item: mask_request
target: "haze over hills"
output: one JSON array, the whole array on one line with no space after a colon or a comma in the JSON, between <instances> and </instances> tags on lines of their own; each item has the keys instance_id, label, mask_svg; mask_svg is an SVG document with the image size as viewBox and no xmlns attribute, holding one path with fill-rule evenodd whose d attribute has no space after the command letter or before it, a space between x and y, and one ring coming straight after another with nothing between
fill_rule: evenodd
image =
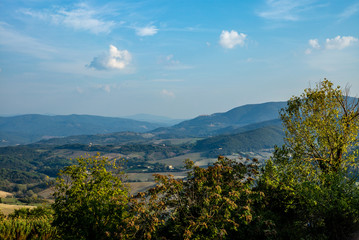
<instances>
[{"instance_id":1,"label":"haze over hills","mask_svg":"<svg viewBox=\"0 0 359 240\"><path fill-rule=\"evenodd\" d=\"M0 117L0 146L20 144L25 144L38 141L42 139L46 139L56 137L61 137L86 134L97 134L127 131L140 132L146 132L164 125L161 124L145 122L122 118L106 117L87 115L65 115L51 116L34 114L9 117Z\"/></svg>"},{"instance_id":2,"label":"haze over hills","mask_svg":"<svg viewBox=\"0 0 359 240\"><path fill-rule=\"evenodd\" d=\"M126 116L123 118L133 119L133 120L150 122L153 123L158 123L163 125L170 126L177 124L183 121L185 121L185 119L175 119L163 116L154 115L150 114L136 114L134 115Z\"/></svg>"},{"instance_id":3,"label":"haze over hills","mask_svg":"<svg viewBox=\"0 0 359 240\"><path fill-rule=\"evenodd\" d=\"M185 137L206 137L223 133L228 133L230 129L236 131L235 129L243 127L247 125L254 124L271 120L278 119L280 109L286 106L286 102L266 102L268 103L246 105L238 107L223 113L217 113L210 115L199 116L193 119L185 121L171 127L155 129L151 132L164 137L168 136Z\"/></svg>"},{"instance_id":4,"label":"haze over hills","mask_svg":"<svg viewBox=\"0 0 359 240\"><path fill-rule=\"evenodd\" d=\"M72 143L79 142L83 143L96 140L101 143L106 144L114 144L123 142L129 137L129 133L120 134L117 132L125 132L148 133L152 134L144 137L140 134L135 134L130 138L141 140L148 138L171 138L206 137L224 134L234 134L269 126L279 126L280 122L278 118L278 113L281 108L285 107L286 102L268 102L268 103L244 105L233 109L223 113L215 113L211 115L199 116L193 119L184 121L173 126L165 127L163 123L152 123L123 118L104 117L87 115L69 115L63 116L29 115L25 115L10 117L0 117L0 146L32 143L41 140L57 137L66 137L60 141L52 140L54 142ZM137 115L137 118L157 120L163 121L168 118L155 117L151 115ZM89 135L101 134L97 136L89 136ZM119 134L111 134L116 132Z\"/></svg>"}]
</instances>

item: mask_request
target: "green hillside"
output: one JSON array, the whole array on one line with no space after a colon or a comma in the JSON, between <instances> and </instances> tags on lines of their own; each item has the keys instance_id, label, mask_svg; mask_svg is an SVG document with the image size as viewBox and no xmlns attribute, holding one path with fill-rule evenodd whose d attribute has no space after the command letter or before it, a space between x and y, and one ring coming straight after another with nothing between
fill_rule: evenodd
<instances>
[{"instance_id":1,"label":"green hillside","mask_svg":"<svg viewBox=\"0 0 359 240\"><path fill-rule=\"evenodd\" d=\"M251 151L256 151L261 149L272 148L276 145L281 145L285 142L283 142L284 133L281 127L275 126L267 126L265 127L241 133L228 135L221 135L213 137L208 138L203 140L199 140L196 144L193 149L197 151L203 151L207 152L207 157L215 157L219 155L228 155L234 153L246 152Z\"/></svg>"}]
</instances>

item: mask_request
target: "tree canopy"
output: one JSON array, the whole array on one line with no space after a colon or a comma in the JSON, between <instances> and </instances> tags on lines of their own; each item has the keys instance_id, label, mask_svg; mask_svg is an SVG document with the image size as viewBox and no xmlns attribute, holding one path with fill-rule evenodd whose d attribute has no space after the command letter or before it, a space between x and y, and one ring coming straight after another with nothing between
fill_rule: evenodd
<instances>
[{"instance_id":1,"label":"tree canopy","mask_svg":"<svg viewBox=\"0 0 359 240\"><path fill-rule=\"evenodd\" d=\"M107 158L98 156L84 158L82 157L78 158L76 165L69 166L60 172L55 191L55 202L53 206L55 213L54 225L57 226L65 239L113 239L119 232L123 231L123 222L127 215L129 197L128 189L122 181L122 174L118 172L119 168L115 161L110 162Z\"/></svg>"},{"instance_id":2,"label":"tree canopy","mask_svg":"<svg viewBox=\"0 0 359 240\"><path fill-rule=\"evenodd\" d=\"M326 79L323 81L319 82L315 88L311 88L305 89L302 95L293 97L287 102L287 107L281 110L280 115L286 130L286 145L296 157L306 161L311 161L317 164L322 171L333 171L337 172L341 167L346 167L354 161L356 154L353 150L358 144L359 116L359 103L358 99L348 97L348 88L343 90L339 87L334 87L332 83Z\"/></svg>"}]
</instances>

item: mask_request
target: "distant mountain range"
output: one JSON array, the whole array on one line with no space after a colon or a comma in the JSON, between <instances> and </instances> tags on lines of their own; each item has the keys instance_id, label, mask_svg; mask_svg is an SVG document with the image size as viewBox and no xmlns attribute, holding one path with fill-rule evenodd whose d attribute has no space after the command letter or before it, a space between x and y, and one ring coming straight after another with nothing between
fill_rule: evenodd
<instances>
[{"instance_id":1,"label":"distant mountain range","mask_svg":"<svg viewBox=\"0 0 359 240\"><path fill-rule=\"evenodd\" d=\"M184 121L171 127L159 128L152 131L151 132L159 136L166 137L206 137L221 134L235 132L242 132L246 129L240 129L246 126L263 122L263 125L270 125L274 124L278 125L279 113L280 109L286 107L286 102L268 102L268 103L244 105L233 109L224 113L217 113L210 115L200 116L190 120ZM273 123L267 122L273 120Z\"/></svg>"},{"instance_id":2,"label":"distant mountain range","mask_svg":"<svg viewBox=\"0 0 359 240\"><path fill-rule=\"evenodd\" d=\"M19 144L25 144L38 141L43 139L47 139L57 137L63 137L75 135L92 134L100 134L126 131L139 132L146 132L157 128L163 126L163 124L153 123L122 118L106 117L86 115L78 115L50 116L44 115L32 114L30 115L24 115L9 117L0 117L0 146L3 146Z\"/></svg>"},{"instance_id":3,"label":"distant mountain range","mask_svg":"<svg viewBox=\"0 0 359 240\"><path fill-rule=\"evenodd\" d=\"M158 123L167 126L171 126L179 123L185 120L186 119L175 119L162 116L160 116L149 114L137 114L135 115L125 116L125 118L131 119L139 121L144 121L154 123Z\"/></svg>"},{"instance_id":4,"label":"distant mountain range","mask_svg":"<svg viewBox=\"0 0 359 240\"><path fill-rule=\"evenodd\" d=\"M89 141L105 144L116 144L126 142L129 138L133 141L144 141L149 138L163 139L164 138L179 138L198 137L202 138L221 135L237 134L237 137L244 136L238 134L258 129L268 129L272 128L281 129L281 125L278 112L282 108L286 106L286 102L268 102L268 103L244 105L233 109L223 113L215 113L211 115L199 116L193 119L184 121L169 127L165 127L163 122L170 120L163 117L156 117L152 115L136 115L131 117L139 119L151 119L158 122L149 122L123 118L105 117L86 115L77 115L55 116L39 115L35 114L10 117L0 117L0 146L32 143L37 141L51 139L48 143L64 144L80 142L85 143ZM62 138L61 140L52 138Z\"/></svg>"}]
</instances>

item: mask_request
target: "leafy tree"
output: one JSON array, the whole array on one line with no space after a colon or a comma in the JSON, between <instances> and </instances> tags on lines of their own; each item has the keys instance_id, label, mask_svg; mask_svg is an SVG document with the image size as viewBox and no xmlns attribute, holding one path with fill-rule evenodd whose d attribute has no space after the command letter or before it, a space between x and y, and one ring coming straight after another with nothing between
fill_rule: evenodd
<instances>
[{"instance_id":1,"label":"leafy tree","mask_svg":"<svg viewBox=\"0 0 359 240\"><path fill-rule=\"evenodd\" d=\"M58 178L54 193L55 201L53 208L55 212L54 221L54 225L58 227L64 239L110 239L121 238L117 235L123 231L124 221L128 215L127 211L129 198L128 195L128 189L124 186L119 168L115 161L111 162L104 157L97 156L85 158L81 157L77 159L77 165L70 166L61 171Z\"/></svg>"},{"instance_id":2,"label":"leafy tree","mask_svg":"<svg viewBox=\"0 0 359 240\"><path fill-rule=\"evenodd\" d=\"M186 165L189 170L187 179L175 179L171 176L156 175L157 186L146 193L139 193L139 199L132 205L136 207L137 214L133 219L132 226L135 226L135 230L132 236L135 239L215 239L250 239L245 233L248 226L252 221L257 221L255 211L252 207L262 198L262 194L258 191L252 191L255 177L258 172L256 163L249 160L242 160L237 161L228 159L220 156L218 160L214 165L207 168L202 168L195 166L192 161L187 160ZM263 228L259 230L262 234L266 229L263 223Z\"/></svg>"},{"instance_id":3,"label":"leafy tree","mask_svg":"<svg viewBox=\"0 0 359 240\"><path fill-rule=\"evenodd\" d=\"M356 229L359 222L359 190L356 183L357 179L354 169L357 158L355 148L358 143L359 115L359 104L357 99L348 97L348 90L343 90L339 87L333 87L332 83L325 79L313 89L309 88L299 97L293 97L288 102L287 108L281 110L281 116L286 131L285 146L276 149L272 158L266 162L263 173L258 183L258 189L264 192L266 207L263 211L269 219L275 223L278 239L347 239Z\"/></svg>"},{"instance_id":4,"label":"leafy tree","mask_svg":"<svg viewBox=\"0 0 359 240\"><path fill-rule=\"evenodd\" d=\"M352 151L354 147L358 145L359 115L359 100L348 97L349 89L342 90L339 86L334 88L332 83L324 78L314 89L311 88L305 89L303 94L299 97L295 96L288 101L286 108L281 110L281 118L286 129L286 145L296 157L306 161L310 161L319 166L322 171L338 171L347 164L353 163L357 153Z\"/></svg>"}]
</instances>

